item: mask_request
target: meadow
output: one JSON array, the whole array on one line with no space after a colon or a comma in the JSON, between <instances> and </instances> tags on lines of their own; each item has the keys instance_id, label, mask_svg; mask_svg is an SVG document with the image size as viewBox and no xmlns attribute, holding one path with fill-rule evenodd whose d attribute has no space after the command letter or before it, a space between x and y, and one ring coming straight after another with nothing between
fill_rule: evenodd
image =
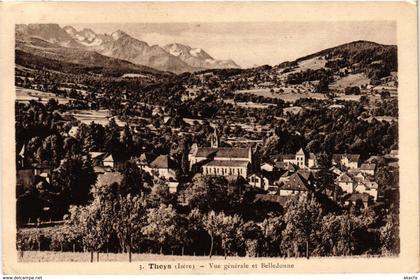
<instances>
[{"instance_id":1,"label":"meadow","mask_svg":"<svg viewBox=\"0 0 420 280\"><path fill-rule=\"evenodd\" d=\"M20 251L18 254L18 261L23 262L90 262L91 258L91 252L68 252L46 251ZM196 256L186 255L182 256L178 255L145 254L144 254L132 253L132 262L147 261L193 261L206 260L210 259L208 255L202 256ZM100 254L94 253L93 261L96 262L99 255L99 262L129 262L129 257L128 253L98 253ZM224 256L215 256L213 255L211 259L220 260L224 259ZM231 260L234 259L243 259L243 257L230 256L232 257L226 257Z\"/></svg>"},{"instance_id":2,"label":"meadow","mask_svg":"<svg viewBox=\"0 0 420 280\"><path fill-rule=\"evenodd\" d=\"M21 102L28 102L31 100L33 100L46 104L50 98L53 98L57 100L60 104L64 104L69 102L72 98L58 97L53 93L40 91L37 90L18 87L16 87L16 101Z\"/></svg>"}]
</instances>

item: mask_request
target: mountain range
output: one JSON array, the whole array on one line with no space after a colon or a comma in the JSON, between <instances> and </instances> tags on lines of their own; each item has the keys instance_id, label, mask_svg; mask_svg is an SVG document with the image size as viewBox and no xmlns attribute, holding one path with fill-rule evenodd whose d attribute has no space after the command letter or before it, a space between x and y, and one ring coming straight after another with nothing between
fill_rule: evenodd
<instances>
[{"instance_id":1,"label":"mountain range","mask_svg":"<svg viewBox=\"0 0 420 280\"><path fill-rule=\"evenodd\" d=\"M125 64L129 62L136 65L143 66L145 70L151 70L149 68L176 73L191 72L209 69L234 68L241 68L232 60L219 60L214 58L201 48L193 48L189 46L176 43L166 45L162 47L157 45L150 45L146 42L139 40L120 30L118 30L110 34L99 34L88 28L77 31L73 26L66 26L62 28L57 24L20 24L16 26L16 48L34 54L45 57L53 58L67 62L76 63L81 63L76 59L82 53L82 57L95 57L95 62L98 63L99 55L124 61L119 63ZM82 61L84 64L90 61Z\"/></svg>"}]
</instances>

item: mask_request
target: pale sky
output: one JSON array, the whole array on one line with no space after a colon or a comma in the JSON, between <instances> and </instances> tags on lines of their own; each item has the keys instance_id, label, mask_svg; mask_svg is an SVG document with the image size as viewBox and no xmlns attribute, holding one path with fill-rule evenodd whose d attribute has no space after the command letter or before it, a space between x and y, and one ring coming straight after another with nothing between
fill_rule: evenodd
<instances>
[{"instance_id":1,"label":"pale sky","mask_svg":"<svg viewBox=\"0 0 420 280\"><path fill-rule=\"evenodd\" d=\"M249 67L266 64L275 65L287 60L292 60L333 46L358 40L366 40L384 44L397 44L395 21L354 21L352 22L277 22L221 23L126 23L70 24L78 30L85 28L90 28L97 33L111 33L119 29L136 38L146 42L150 45L156 44L161 46L171 43L179 43L188 45L195 48L201 48L217 59L232 59L242 67Z\"/></svg>"}]
</instances>

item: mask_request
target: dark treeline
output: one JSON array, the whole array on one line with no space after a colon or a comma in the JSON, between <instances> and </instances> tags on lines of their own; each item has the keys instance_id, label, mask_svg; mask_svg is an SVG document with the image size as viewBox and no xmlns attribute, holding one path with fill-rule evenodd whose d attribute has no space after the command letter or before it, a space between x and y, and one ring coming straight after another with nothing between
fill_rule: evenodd
<instances>
[{"instance_id":1,"label":"dark treeline","mask_svg":"<svg viewBox=\"0 0 420 280\"><path fill-rule=\"evenodd\" d=\"M94 187L91 192L92 200L87 206L73 206L65 217L63 226L34 231L30 229L18 231L18 248L24 250L39 250L107 252L126 252L200 255L249 256L286 257L345 256L367 254L398 254L398 246L398 206L394 205L389 213L380 208L365 208L359 205L345 208L327 202L320 192L316 191L293 197L281 205L268 201L255 199L261 191L250 189L240 192L237 188L222 177L202 177L197 178L179 194L185 199L186 204L178 204L175 195L169 193L164 184L157 184L151 189L146 187L134 192L125 186L114 184L110 186Z\"/></svg>"}]
</instances>

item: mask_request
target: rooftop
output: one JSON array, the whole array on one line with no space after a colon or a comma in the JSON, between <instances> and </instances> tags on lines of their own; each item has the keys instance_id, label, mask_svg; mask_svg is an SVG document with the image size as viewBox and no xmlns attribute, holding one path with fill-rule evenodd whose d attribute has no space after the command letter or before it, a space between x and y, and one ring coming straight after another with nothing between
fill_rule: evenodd
<instances>
[{"instance_id":1,"label":"rooftop","mask_svg":"<svg viewBox=\"0 0 420 280\"><path fill-rule=\"evenodd\" d=\"M351 162L358 162L360 155L358 154L333 154L333 159L335 162L339 162L341 159L346 158Z\"/></svg>"},{"instance_id":2,"label":"rooftop","mask_svg":"<svg viewBox=\"0 0 420 280\"><path fill-rule=\"evenodd\" d=\"M369 163L365 163L361 165L360 168L362 170L375 170L376 166L376 164Z\"/></svg>"},{"instance_id":3,"label":"rooftop","mask_svg":"<svg viewBox=\"0 0 420 280\"><path fill-rule=\"evenodd\" d=\"M105 156L106 153L104 152L89 152L89 153L91 157L91 159L95 159L100 158L104 156Z\"/></svg>"},{"instance_id":4,"label":"rooftop","mask_svg":"<svg viewBox=\"0 0 420 280\"><path fill-rule=\"evenodd\" d=\"M174 161L168 156L170 155L161 155L157 157L150 165L151 168L164 169L174 169L176 165Z\"/></svg>"},{"instance_id":5,"label":"rooftop","mask_svg":"<svg viewBox=\"0 0 420 280\"><path fill-rule=\"evenodd\" d=\"M97 185L100 186L109 186L113 184L113 183L117 183L119 184L121 183L123 179L123 175L119 172L107 172L103 174L99 174L97 178Z\"/></svg>"},{"instance_id":6,"label":"rooftop","mask_svg":"<svg viewBox=\"0 0 420 280\"><path fill-rule=\"evenodd\" d=\"M207 158L212 156L222 158L249 158L249 154L250 148L242 148L224 147L218 148L204 147L199 147L196 152L195 155L197 157L203 157Z\"/></svg>"},{"instance_id":7,"label":"rooftop","mask_svg":"<svg viewBox=\"0 0 420 280\"><path fill-rule=\"evenodd\" d=\"M304 191L308 191L309 189L305 179L299 174L298 173L294 173L296 174L291 175L289 179L280 187L280 189L285 190L291 190Z\"/></svg>"}]
</instances>

